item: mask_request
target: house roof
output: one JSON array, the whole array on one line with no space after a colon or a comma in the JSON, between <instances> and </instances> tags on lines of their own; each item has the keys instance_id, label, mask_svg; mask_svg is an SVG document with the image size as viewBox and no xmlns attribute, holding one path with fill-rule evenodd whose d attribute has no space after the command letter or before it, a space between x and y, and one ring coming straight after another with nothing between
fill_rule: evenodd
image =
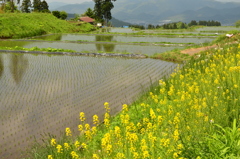
<instances>
[{"instance_id":1,"label":"house roof","mask_svg":"<svg viewBox=\"0 0 240 159\"><path fill-rule=\"evenodd\" d=\"M89 17L81 17L80 20L86 22L90 23L95 21L93 20L95 19L93 19Z\"/></svg>"}]
</instances>

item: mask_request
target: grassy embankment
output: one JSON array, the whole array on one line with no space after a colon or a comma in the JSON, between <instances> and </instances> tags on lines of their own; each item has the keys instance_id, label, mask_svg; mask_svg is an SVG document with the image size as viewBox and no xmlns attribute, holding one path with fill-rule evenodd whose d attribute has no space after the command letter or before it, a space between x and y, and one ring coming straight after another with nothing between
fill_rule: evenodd
<instances>
[{"instance_id":1,"label":"grassy embankment","mask_svg":"<svg viewBox=\"0 0 240 159\"><path fill-rule=\"evenodd\" d=\"M111 104L105 103L106 112L104 116L104 122L100 124L97 115L93 116L93 123L85 123L85 117L83 112L80 113L80 119L78 127L80 136L76 137L71 136L71 129L67 128L63 138L49 138L45 144L39 146L33 150L35 158L61 159L92 158L96 159L101 158L107 159L118 158L137 159L150 158L155 159L160 158L177 159L191 158L196 159L207 158L230 158L234 159L240 157L240 103L239 99L240 93L240 46L239 42L233 44L230 39L226 39L225 44L221 48L215 49L211 49L201 53L200 58L193 58L182 68L177 70L171 75L169 79L163 79L159 81L159 85L143 96L131 106L123 105L122 111L114 117L110 117Z\"/></svg>"},{"instance_id":2,"label":"grassy embankment","mask_svg":"<svg viewBox=\"0 0 240 159\"><path fill-rule=\"evenodd\" d=\"M61 33L82 32L88 32L96 29L91 25L86 23L82 24L70 23L64 20L57 19L56 17L51 14L47 13L3 13L5 14L0 14L0 39L21 38L36 36L45 34L54 33Z\"/></svg>"},{"instance_id":3,"label":"grassy embankment","mask_svg":"<svg viewBox=\"0 0 240 159\"><path fill-rule=\"evenodd\" d=\"M182 63L188 61L193 57L197 57L201 54L199 53L195 54L191 56L190 55L181 53L182 50L178 49L176 49L167 52L153 55L152 58L159 59L167 61L177 62ZM234 36L230 38L226 37L225 34L222 35L217 38L217 39L210 43L202 44L203 45L199 46L200 45L190 46L190 48L208 47L207 46L217 45L219 47L225 47L223 46L227 44L225 43L230 43L238 41L239 37L239 31L233 31L235 30L228 32L228 34L234 34Z\"/></svg>"}]
</instances>

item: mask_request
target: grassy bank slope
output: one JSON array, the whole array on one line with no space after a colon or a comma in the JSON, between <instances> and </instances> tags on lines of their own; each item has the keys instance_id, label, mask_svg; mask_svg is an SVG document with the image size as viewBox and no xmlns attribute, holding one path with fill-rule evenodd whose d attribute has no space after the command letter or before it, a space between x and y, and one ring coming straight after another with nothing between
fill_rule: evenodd
<instances>
[{"instance_id":1,"label":"grassy bank slope","mask_svg":"<svg viewBox=\"0 0 240 159\"><path fill-rule=\"evenodd\" d=\"M57 19L56 17L51 14L47 13L6 13L4 14L0 14L0 38L20 38L33 36L42 35L48 33L64 33L73 32L90 31L94 29L94 27L89 24L83 24L79 26L75 24L71 24L68 22L64 20Z\"/></svg>"},{"instance_id":2,"label":"grassy bank slope","mask_svg":"<svg viewBox=\"0 0 240 159\"><path fill-rule=\"evenodd\" d=\"M239 126L240 118L240 104L239 100L240 92L240 43L230 43L218 49L213 49L202 52L199 58L190 60L183 68L174 72L168 80L159 80L159 86L155 88L140 100L131 106L123 105L122 112L115 117L110 117L111 104L105 103L106 112L104 116L104 123L99 126L98 116L93 116L93 127L85 123L85 118L84 113L80 113L80 123L78 126L79 131L82 135L77 138L71 138L71 128L66 128L65 139L62 140L53 138L41 148L35 150L35 158L56 158L60 159L73 158L92 158L97 159L101 158L108 159L116 158L139 159L159 159L163 158L172 159L183 159L190 158L195 159L208 158L231 158L235 159L240 157L240 130Z\"/></svg>"}]
</instances>

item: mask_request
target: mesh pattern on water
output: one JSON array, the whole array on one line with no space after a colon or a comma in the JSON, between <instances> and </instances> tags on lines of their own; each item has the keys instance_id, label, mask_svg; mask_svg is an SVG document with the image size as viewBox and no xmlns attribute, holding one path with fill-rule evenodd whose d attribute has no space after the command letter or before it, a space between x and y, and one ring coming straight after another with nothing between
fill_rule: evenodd
<instances>
[{"instance_id":1,"label":"mesh pattern on water","mask_svg":"<svg viewBox=\"0 0 240 159\"><path fill-rule=\"evenodd\" d=\"M130 104L144 89L149 87L152 81L156 81L168 74L172 71L176 64L150 59L137 59L81 57L65 56L52 56L40 55L36 56L28 54L17 55L13 54L0 54L2 69L0 73L0 128L1 132L0 145L0 158L19 158L22 151L26 151L35 139L40 140L41 136L48 133L58 135L65 130L66 127L70 127L73 131L77 132L77 125L80 123L79 118L79 112L84 111L89 122L95 113L101 117L104 112L103 102L109 102L112 114L118 112L124 103Z\"/></svg>"}]
</instances>

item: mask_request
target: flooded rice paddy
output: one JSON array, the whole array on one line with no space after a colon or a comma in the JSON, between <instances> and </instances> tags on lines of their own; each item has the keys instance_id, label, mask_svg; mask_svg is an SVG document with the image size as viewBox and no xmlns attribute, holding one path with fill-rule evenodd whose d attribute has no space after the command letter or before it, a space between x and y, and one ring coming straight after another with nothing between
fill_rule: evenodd
<instances>
[{"instance_id":1,"label":"flooded rice paddy","mask_svg":"<svg viewBox=\"0 0 240 159\"><path fill-rule=\"evenodd\" d=\"M84 111L90 120L94 114L104 114L103 102L109 102L113 114L119 111L124 103L131 103L140 93L151 85L151 82L156 81L169 74L177 64L151 59L137 59L109 58L103 57L99 58L79 56L52 56L40 55L36 56L29 54L8 54L0 53L0 86L1 90L0 95L0 125L1 135L0 142L1 150L0 154L1 158L14 158L20 154L20 151L29 146L32 142L34 136L39 140L44 133L49 133L57 135L67 127L76 130L79 123L79 112Z\"/></svg>"},{"instance_id":2,"label":"flooded rice paddy","mask_svg":"<svg viewBox=\"0 0 240 159\"><path fill-rule=\"evenodd\" d=\"M88 41L97 42L101 41L110 42L115 42L134 43L141 43L139 42L152 43L164 42L175 43L193 43L198 44L206 42L210 42L216 37L185 37L181 35L177 36L153 36L149 35L147 36L141 36L113 35L89 35L69 34L55 34L57 35L52 35L39 37L33 38L32 39L52 40L69 41Z\"/></svg>"}]
</instances>

